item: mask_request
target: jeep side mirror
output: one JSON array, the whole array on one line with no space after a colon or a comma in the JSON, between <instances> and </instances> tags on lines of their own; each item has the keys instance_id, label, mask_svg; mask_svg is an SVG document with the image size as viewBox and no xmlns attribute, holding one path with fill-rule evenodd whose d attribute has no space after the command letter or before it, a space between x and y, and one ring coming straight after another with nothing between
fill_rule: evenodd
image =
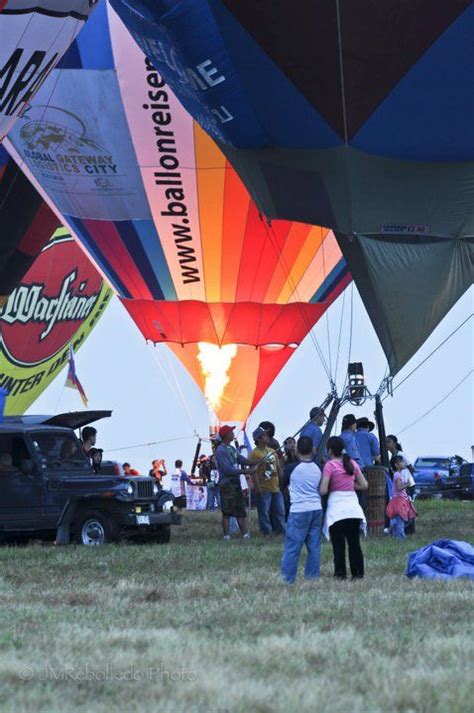
<instances>
[{"instance_id":1,"label":"jeep side mirror","mask_svg":"<svg viewBox=\"0 0 474 713\"><path fill-rule=\"evenodd\" d=\"M31 475L34 471L34 462L30 459L23 459L21 462L20 471L25 475Z\"/></svg>"}]
</instances>

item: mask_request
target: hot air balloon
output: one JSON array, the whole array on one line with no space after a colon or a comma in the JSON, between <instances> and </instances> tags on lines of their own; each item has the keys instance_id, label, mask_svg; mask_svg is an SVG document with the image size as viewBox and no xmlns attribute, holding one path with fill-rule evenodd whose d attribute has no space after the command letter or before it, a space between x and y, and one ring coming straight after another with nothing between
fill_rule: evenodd
<instances>
[{"instance_id":1,"label":"hot air balloon","mask_svg":"<svg viewBox=\"0 0 474 713\"><path fill-rule=\"evenodd\" d=\"M49 241L54 232L60 225L59 220L9 155L1 145L0 148L0 307L25 275L43 248Z\"/></svg>"},{"instance_id":2,"label":"hot air balloon","mask_svg":"<svg viewBox=\"0 0 474 713\"><path fill-rule=\"evenodd\" d=\"M241 181L219 148L181 106L161 76L141 52L111 7L103 3L9 136L9 148L111 282L146 339L168 344L204 391L210 405L221 419L244 421L303 338L351 279L332 230L281 220L270 224L262 217ZM90 35L103 37L100 44L90 42Z\"/></svg>"},{"instance_id":3,"label":"hot air balloon","mask_svg":"<svg viewBox=\"0 0 474 713\"><path fill-rule=\"evenodd\" d=\"M471 88L474 71L474 6L471 0L454 0L448 3L401 0L319 2L306 0L296 3L188 0L110 0L139 44L187 109L219 145L238 172L264 216L332 226L386 354L393 376L408 360L474 280L474 96ZM395 275L404 275L402 297L393 284Z\"/></svg>"},{"instance_id":4,"label":"hot air balloon","mask_svg":"<svg viewBox=\"0 0 474 713\"><path fill-rule=\"evenodd\" d=\"M29 103L34 95L87 20L97 0L4 0L0 0L0 142L13 125L15 120Z\"/></svg>"},{"instance_id":5,"label":"hot air balloon","mask_svg":"<svg viewBox=\"0 0 474 713\"><path fill-rule=\"evenodd\" d=\"M70 344L76 352L82 345L102 315L113 294L81 248L64 228L60 228L44 248L19 284L15 288L0 311L0 384L9 394L6 400L5 414L23 414L67 364Z\"/></svg>"}]
</instances>

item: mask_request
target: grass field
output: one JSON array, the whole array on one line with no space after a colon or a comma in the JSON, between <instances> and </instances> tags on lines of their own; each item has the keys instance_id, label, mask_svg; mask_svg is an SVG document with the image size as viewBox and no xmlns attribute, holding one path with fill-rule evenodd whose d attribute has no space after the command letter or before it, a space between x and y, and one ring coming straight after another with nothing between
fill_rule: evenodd
<instances>
[{"instance_id":1,"label":"grass field","mask_svg":"<svg viewBox=\"0 0 474 713\"><path fill-rule=\"evenodd\" d=\"M453 713L473 710L473 584L467 581L439 582L409 580L403 575L408 552L441 536L473 541L474 503L426 501L418 505L417 534L404 542L369 538L364 544L367 578L355 583L333 581L330 546L323 545L321 581L286 587L280 583L278 569L282 546L280 540L223 543L217 513L187 513L170 546L120 544L92 549L33 544L27 547L0 548L0 711L138 711L293 712L449 711Z\"/></svg>"}]
</instances>

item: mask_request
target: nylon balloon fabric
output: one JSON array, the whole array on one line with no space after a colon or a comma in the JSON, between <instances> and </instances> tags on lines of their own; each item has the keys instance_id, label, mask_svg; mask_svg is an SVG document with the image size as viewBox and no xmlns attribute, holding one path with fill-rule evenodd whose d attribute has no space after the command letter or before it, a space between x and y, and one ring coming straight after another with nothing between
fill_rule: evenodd
<instances>
[{"instance_id":1,"label":"nylon balloon fabric","mask_svg":"<svg viewBox=\"0 0 474 713\"><path fill-rule=\"evenodd\" d=\"M202 388L207 357L218 370L221 359L232 353L219 400L212 403L217 414L237 421L244 420L305 336L351 279L332 230L288 221L269 222L261 216L249 193L221 150L181 105L161 75L145 57L113 10L105 3L99 6L91 20L10 134L8 146L28 174L56 209L112 284L145 337L152 341L178 345L173 351ZM210 353L202 344L223 348L234 344L231 350ZM234 388L236 381L247 378L247 388Z\"/></svg>"},{"instance_id":2,"label":"nylon balloon fabric","mask_svg":"<svg viewBox=\"0 0 474 713\"><path fill-rule=\"evenodd\" d=\"M381 0L376 3L365 0L302 0L296 4L261 0L257 3L234 0L110 0L132 33L188 110L221 145L266 216L330 226L344 233L397 233L409 231L438 236L474 235L474 99L471 87L474 70L474 4L469 0L435 3L428 0Z\"/></svg>"},{"instance_id":3,"label":"nylon balloon fabric","mask_svg":"<svg viewBox=\"0 0 474 713\"><path fill-rule=\"evenodd\" d=\"M48 242L59 225L59 220L1 145L0 148L0 306L2 305L27 272L43 248Z\"/></svg>"},{"instance_id":4,"label":"nylon balloon fabric","mask_svg":"<svg viewBox=\"0 0 474 713\"><path fill-rule=\"evenodd\" d=\"M332 227L387 357L392 377L405 365L474 280L474 67L474 5L471 0L433 3L429 0L306 0L291 2L224 0L110 0L133 35L187 109L219 145L248 188L260 211L267 217L302 221Z\"/></svg>"},{"instance_id":5,"label":"nylon balloon fabric","mask_svg":"<svg viewBox=\"0 0 474 713\"><path fill-rule=\"evenodd\" d=\"M85 23L98 0L0 0L0 141L2 140L58 61Z\"/></svg>"}]
</instances>

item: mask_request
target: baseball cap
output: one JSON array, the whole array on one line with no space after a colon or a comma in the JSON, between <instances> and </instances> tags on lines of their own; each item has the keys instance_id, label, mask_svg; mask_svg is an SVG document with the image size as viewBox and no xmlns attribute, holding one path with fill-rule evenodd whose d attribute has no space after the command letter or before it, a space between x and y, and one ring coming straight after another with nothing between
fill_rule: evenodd
<instances>
[{"instance_id":1,"label":"baseball cap","mask_svg":"<svg viewBox=\"0 0 474 713\"><path fill-rule=\"evenodd\" d=\"M235 428L234 426L224 425L219 428L219 432L218 432L221 439L222 439L226 438L229 434L233 432Z\"/></svg>"},{"instance_id":2,"label":"baseball cap","mask_svg":"<svg viewBox=\"0 0 474 713\"><path fill-rule=\"evenodd\" d=\"M268 435L267 431L263 428L259 427L253 431L252 435L255 442L260 438L265 435Z\"/></svg>"}]
</instances>

